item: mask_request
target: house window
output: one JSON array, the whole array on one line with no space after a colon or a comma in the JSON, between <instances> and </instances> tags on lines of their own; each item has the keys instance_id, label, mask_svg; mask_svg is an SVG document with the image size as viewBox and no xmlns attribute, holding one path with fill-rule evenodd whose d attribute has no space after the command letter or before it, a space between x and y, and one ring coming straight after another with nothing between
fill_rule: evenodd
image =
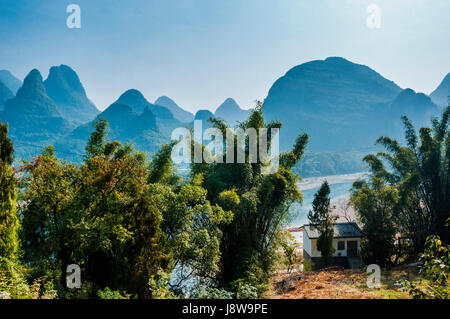
<instances>
[{"instance_id":1,"label":"house window","mask_svg":"<svg viewBox=\"0 0 450 319\"><path fill-rule=\"evenodd\" d=\"M345 241L338 241L338 250L345 250Z\"/></svg>"}]
</instances>

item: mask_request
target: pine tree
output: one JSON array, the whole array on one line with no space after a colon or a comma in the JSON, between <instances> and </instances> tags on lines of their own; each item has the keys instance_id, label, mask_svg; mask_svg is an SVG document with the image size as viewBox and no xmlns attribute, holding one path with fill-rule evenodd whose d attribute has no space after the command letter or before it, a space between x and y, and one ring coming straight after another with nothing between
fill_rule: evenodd
<instances>
[{"instance_id":1,"label":"pine tree","mask_svg":"<svg viewBox=\"0 0 450 319\"><path fill-rule=\"evenodd\" d=\"M308 217L312 226L318 230L320 235L317 241L317 245L318 249L321 253L322 260L325 266L330 266L331 258L335 250L333 247L334 224L336 217L331 214L330 201L330 189L327 181L325 181L315 195L313 202L313 210L309 212Z\"/></svg>"}]
</instances>

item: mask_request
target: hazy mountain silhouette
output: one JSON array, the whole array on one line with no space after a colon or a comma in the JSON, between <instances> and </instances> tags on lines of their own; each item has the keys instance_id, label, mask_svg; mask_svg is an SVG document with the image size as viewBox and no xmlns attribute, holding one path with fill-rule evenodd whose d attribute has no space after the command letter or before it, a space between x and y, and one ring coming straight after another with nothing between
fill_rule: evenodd
<instances>
[{"instance_id":1,"label":"hazy mountain silhouette","mask_svg":"<svg viewBox=\"0 0 450 319\"><path fill-rule=\"evenodd\" d=\"M4 109L4 103L8 100L13 98L14 96L14 95L9 88L0 81L0 111Z\"/></svg>"},{"instance_id":2,"label":"hazy mountain silhouette","mask_svg":"<svg viewBox=\"0 0 450 319\"><path fill-rule=\"evenodd\" d=\"M368 114L367 118L359 124L359 127L366 127L365 133L372 132L373 135L381 135L394 137L403 141L404 133L403 123L400 118L405 114L417 129L424 126L429 126L431 117L440 115L439 107L433 103L430 97L422 93L417 93L413 90L408 88L400 92L396 98L392 101L375 105L373 110Z\"/></svg>"},{"instance_id":3,"label":"hazy mountain silhouette","mask_svg":"<svg viewBox=\"0 0 450 319\"><path fill-rule=\"evenodd\" d=\"M64 118L76 124L86 123L95 118L99 111L86 95L85 90L76 72L68 66L64 65L50 67L48 78L44 82L47 94L58 106L58 109Z\"/></svg>"},{"instance_id":4,"label":"hazy mountain silhouette","mask_svg":"<svg viewBox=\"0 0 450 319\"><path fill-rule=\"evenodd\" d=\"M29 144L17 148L18 152L18 156L26 157L35 152L37 148L53 143L57 139L71 131L75 127L71 123L64 119L61 115L56 104L47 96L41 75L38 70L34 69L27 75L22 86L19 90L14 98L7 101L3 112L0 112L0 120L9 124L10 135L15 143L27 143Z\"/></svg>"},{"instance_id":5,"label":"hazy mountain silhouette","mask_svg":"<svg viewBox=\"0 0 450 319\"><path fill-rule=\"evenodd\" d=\"M176 104L173 100L166 96L160 96L153 104L163 106L170 110L174 117L176 119L181 122L187 123L191 122L195 118L193 114L185 110Z\"/></svg>"},{"instance_id":6,"label":"hazy mountain silhouette","mask_svg":"<svg viewBox=\"0 0 450 319\"><path fill-rule=\"evenodd\" d=\"M416 126L419 127L429 124L431 117L439 115L439 110L438 106L434 103L430 97L422 93L417 93L411 89L406 89L401 92L391 104L388 113L396 118L400 117L403 115L407 115L410 120L416 123Z\"/></svg>"},{"instance_id":7,"label":"hazy mountain silhouette","mask_svg":"<svg viewBox=\"0 0 450 319\"><path fill-rule=\"evenodd\" d=\"M135 112L140 113L144 112L145 108L149 108L154 114L157 118L166 119L173 119L174 117L172 113L165 107L160 105L156 105L151 103L145 98L141 92L135 89L130 89L123 93L116 102L119 103L123 103L129 105Z\"/></svg>"},{"instance_id":8,"label":"hazy mountain silhouette","mask_svg":"<svg viewBox=\"0 0 450 319\"><path fill-rule=\"evenodd\" d=\"M100 114L95 119L102 118L108 121L109 125L108 140L118 140L122 142L133 142L138 150L143 151L154 152L163 144L169 142L171 135L167 132L172 126L180 124L174 119L172 114L165 108L161 106L156 106L148 102L139 90L132 89L127 91L121 95L117 101L112 104ZM77 128L66 137L57 142L57 147L64 149L72 149L79 153L83 153L87 141L93 129L93 121ZM155 116L152 109L159 112L160 117ZM159 126L164 128L163 132L159 131Z\"/></svg>"},{"instance_id":9,"label":"hazy mountain silhouette","mask_svg":"<svg viewBox=\"0 0 450 319\"><path fill-rule=\"evenodd\" d=\"M135 89L130 89L126 91L116 100L116 103L120 103L124 104L129 105L134 112L139 113L143 113L144 109L147 107L152 107L151 103L147 101L141 92Z\"/></svg>"},{"instance_id":10,"label":"hazy mountain silhouette","mask_svg":"<svg viewBox=\"0 0 450 319\"><path fill-rule=\"evenodd\" d=\"M398 138L404 136L400 116L407 115L417 127L428 125L430 117L439 113L439 107L427 96L409 89L403 90L393 82L386 79L367 66L356 64L342 58L327 58L326 60L314 61L294 67L273 84L265 101L264 111L267 120L278 119L284 124L279 138L282 150L291 147L296 137L303 131L310 135L307 158L295 169L309 176L324 173L336 174L362 170L360 158L368 152L377 138L382 135ZM16 144L18 157L26 157L39 151L42 146L54 143L59 156L79 162L90 134L93 130L92 121L76 127L63 117L77 118L80 122L83 117L92 119L95 107L88 99L76 73L67 66L52 67L44 86L39 70L31 71L16 95L0 86L0 98L6 100L4 111L0 111L0 121L10 123L10 134ZM194 116L183 110L169 98L161 97L153 105L138 90L132 89L123 93L116 101L95 118L104 117L110 124L109 139L125 142L133 142L138 150L154 152L164 143L169 142L172 131L178 127L189 127L194 125L193 119L202 121L204 130L212 125L207 121L212 117L223 118L231 127L246 119L250 111L241 109L233 99L228 99L213 113L207 110L200 110ZM449 80L448 75L432 95L434 100L445 95ZM32 143L29 147L23 143Z\"/></svg>"},{"instance_id":11,"label":"hazy mountain silhouette","mask_svg":"<svg viewBox=\"0 0 450 319\"><path fill-rule=\"evenodd\" d=\"M211 111L207 110L198 110L195 115L194 120L201 120L206 121L210 119L210 118L214 118L214 114Z\"/></svg>"},{"instance_id":12,"label":"hazy mountain silhouette","mask_svg":"<svg viewBox=\"0 0 450 319\"><path fill-rule=\"evenodd\" d=\"M390 134L386 130L387 126L393 129L401 121L399 115L409 115L410 110L416 118L422 118L429 122L428 115L434 112L435 105L428 100L425 95L407 91L402 92L401 88L391 81L386 79L373 70L366 66L354 63L342 58L333 57L322 60L313 61L294 67L274 83L265 101L265 113L269 119L279 119L283 124L283 128L280 134L280 142L282 149L286 149L292 145L296 136L301 132L307 132L311 137L308 149L315 151L332 151L355 150L368 147L381 135ZM412 106L406 105L413 102Z\"/></svg>"},{"instance_id":13,"label":"hazy mountain silhouette","mask_svg":"<svg viewBox=\"0 0 450 319\"><path fill-rule=\"evenodd\" d=\"M215 117L225 120L229 126L234 127L240 122L244 121L249 117L250 111L242 109L240 107L233 98L228 98L218 107L214 114Z\"/></svg>"},{"instance_id":14,"label":"hazy mountain silhouette","mask_svg":"<svg viewBox=\"0 0 450 319\"><path fill-rule=\"evenodd\" d=\"M98 116L107 120L109 124L111 137L130 136L134 136L140 133L144 130L152 130L157 131L156 120L154 115L147 106L144 110L142 114L135 113L130 106L117 102L111 105L103 112Z\"/></svg>"},{"instance_id":15,"label":"hazy mountain silhouette","mask_svg":"<svg viewBox=\"0 0 450 319\"><path fill-rule=\"evenodd\" d=\"M202 130L204 130L212 126L212 122L211 124L209 121L210 118L214 118L214 114L211 111L207 110L200 110L196 112L194 119L194 121L198 120L202 121ZM194 122L191 122L189 126L194 127Z\"/></svg>"},{"instance_id":16,"label":"hazy mountain silhouette","mask_svg":"<svg viewBox=\"0 0 450 319\"><path fill-rule=\"evenodd\" d=\"M143 113L146 107L154 114L156 119L156 123L159 131L163 134L169 137L171 133L174 128L184 126L184 124L177 120L171 112L170 110L163 106L150 103L143 95L140 91L134 89L130 89L123 93L116 102L128 105L132 108L132 110L139 114Z\"/></svg>"},{"instance_id":17,"label":"hazy mountain silhouette","mask_svg":"<svg viewBox=\"0 0 450 319\"><path fill-rule=\"evenodd\" d=\"M7 103L5 106L5 112L19 116L23 114L44 117L61 117L61 115L56 104L47 96L45 88L43 84L42 77L39 71L34 68L26 77L22 86L17 93L15 98Z\"/></svg>"},{"instance_id":18,"label":"hazy mountain silhouette","mask_svg":"<svg viewBox=\"0 0 450 319\"><path fill-rule=\"evenodd\" d=\"M108 137L111 139L118 139L122 141L128 141L131 137L135 137L147 130L157 131L156 120L154 115L147 107L142 114L135 113L130 106L126 104L115 102L95 118L102 118L108 121L109 125L109 130ZM74 130L68 137L69 139L73 138L79 140L87 141L91 132L93 131L93 120L92 122L82 125Z\"/></svg>"},{"instance_id":19,"label":"hazy mountain silhouette","mask_svg":"<svg viewBox=\"0 0 450 319\"><path fill-rule=\"evenodd\" d=\"M450 74L449 72L440 84L436 89L436 90L431 93L430 96L434 103L441 107L445 107L449 105L450 101Z\"/></svg>"},{"instance_id":20,"label":"hazy mountain silhouette","mask_svg":"<svg viewBox=\"0 0 450 319\"><path fill-rule=\"evenodd\" d=\"M7 70L0 70L0 82L1 82L9 88L14 95L16 94L19 89L22 85L22 81L18 79Z\"/></svg>"}]
</instances>

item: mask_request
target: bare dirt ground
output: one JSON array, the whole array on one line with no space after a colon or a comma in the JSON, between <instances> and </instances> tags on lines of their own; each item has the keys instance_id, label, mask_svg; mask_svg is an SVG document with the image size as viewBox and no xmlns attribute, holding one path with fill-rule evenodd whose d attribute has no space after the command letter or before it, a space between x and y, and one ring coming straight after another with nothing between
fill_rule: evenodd
<instances>
[{"instance_id":1,"label":"bare dirt ground","mask_svg":"<svg viewBox=\"0 0 450 319\"><path fill-rule=\"evenodd\" d=\"M382 270L381 283L381 288L377 289L371 289L367 287L367 276L370 275L363 270L351 270L338 267L330 267L320 271L305 272L303 273L298 272L289 274L279 274L271 277L270 290L265 297L271 299L404 299L411 298L407 291L403 291L397 282L403 279L416 280L418 275L414 267L403 267L390 270Z\"/></svg>"}]
</instances>

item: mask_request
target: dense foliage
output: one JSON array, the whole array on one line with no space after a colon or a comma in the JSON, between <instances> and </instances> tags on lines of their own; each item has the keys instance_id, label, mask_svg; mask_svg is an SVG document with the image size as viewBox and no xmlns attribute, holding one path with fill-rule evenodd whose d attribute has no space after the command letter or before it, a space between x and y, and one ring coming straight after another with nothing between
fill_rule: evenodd
<instances>
[{"instance_id":1,"label":"dense foliage","mask_svg":"<svg viewBox=\"0 0 450 319\"><path fill-rule=\"evenodd\" d=\"M289 206L302 198L295 184L299 177L290 171L303 154L307 136L300 136L292 152L281 154L279 170L266 176L261 173L263 162L248 163L248 142L246 142L247 162L242 164L194 163L190 177L184 182L176 173L170 156L175 143L164 145L148 162L144 154L135 151L132 145L108 140L108 122L99 117L94 123L94 129L87 143L83 163L79 165L57 159L53 146L45 147L37 157L24 162L15 177L11 170L12 146L6 135L6 126L2 126L1 149L2 198L0 231L2 231L2 258L26 265L26 275L22 275L29 297L44 298L56 295L60 298L173 298L187 294L193 296L232 296L236 298L256 298L266 289L267 280L273 271L285 236L283 229L290 217ZM246 128L282 127L278 122L264 123L261 104L241 127ZM79 265L82 276L81 289L69 289L66 284L68 269L71 264ZM1 274L1 290L11 291L11 286L6 284L12 274ZM20 190L20 220L15 208L17 188ZM215 126L224 125L219 121L212 121ZM19 257L19 241L22 253ZM36 289L30 289L35 282Z\"/></svg>"},{"instance_id":2,"label":"dense foliage","mask_svg":"<svg viewBox=\"0 0 450 319\"><path fill-rule=\"evenodd\" d=\"M428 281L426 282L412 283L407 281L406 284L410 294L416 299L450 299L450 293L449 283L450 275L450 245L446 245L440 240L439 236L429 236L426 241L424 253L420 255L421 266L419 268L419 272L423 274Z\"/></svg>"},{"instance_id":3,"label":"dense foliage","mask_svg":"<svg viewBox=\"0 0 450 319\"><path fill-rule=\"evenodd\" d=\"M195 180L200 174L203 178L202 185L207 191L208 198L212 203L220 205L223 209L233 211L234 217L231 223L221 227L223 234L220 248L221 252L219 283L223 286L230 287L237 281L241 280L258 288L260 293L266 289L269 276L274 269L275 262L277 258L277 251L280 246L283 229L290 218L289 206L303 198L296 185L299 177L290 170L302 157L309 136L304 134L299 136L291 152L280 154L280 166L277 172L270 174L262 174L263 163L260 158L252 164L248 157L251 140L247 138L245 144L246 158L245 163L237 163L237 152L234 153L234 164L226 163L226 150L223 154L223 163L204 163L193 164L192 175ZM255 128L258 135L256 149L260 148L260 128L267 128L269 133L268 142L268 149L271 144L270 128L281 128L281 123L275 122L264 123L263 106L260 102L248 119L239 126L244 130ZM219 120L212 120L215 127L221 130L225 136L226 125ZM235 148L239 147L236 136L234 136Z\"/></svg>"},{"instance_id":4,"label":"dense foliage","mask_svg":"<svg viewBox=\"0 0 450 319\"><path fill-rule=\"evenodd\" d=\"M381 137L376 141L387 151L365 156L364 160L370 167L372 174L370 182L358 181L354 183L351 201L356 210L366 236L363 242L363 252L367 262L374 262L383 265L396 264L404 259L402 249L401 239L406 239L403 245L410 243L415 253L411 257L416 256L424 250L429 235L437 235L445 243L449 242L450 229L445 227L446 220L450 215L450 133L449 126L450 106L444 110L441 119L432 118L432 128L422 127L417 134L410 120L406 117L402 117L405 129L405 137L406 145L402 146L398 141L387 137ZM397 236L398 242L394 244Z\"/></svg>"},{"instance_id":5,"label":"dense foliage","mask_svg":"<svg viewBox=\"0 0 450 319\"><path fill-rule=\"evenodd\" d=\"M0 123L0 291L5 290L13 297L23 297L28 291L21 290L26 287L22 274L22 270L18 262L19 254L19 234L20 226L16 200L17 196L16 185L16 180L11 165L13 161L13 145L11 141L8 137L8 125Z\"/></svg>"},{"instance_id":6,"label":"dense foliage","mask_svg":"<svg viewBox=\"0 0 450 319\"><path fill-rule=\"evenodd\" d=\"M396 225L394 221L395 212L394 210L399 200L398 190L394 187L389 185L384 185L380 178L373 177L370 183L361 181L354 184L351 201L358 213L359 220L362 225L362 230L365 235L361 243L361 248L364 260L368 263L383 266L392 265L391 257L394 253L394 245L396 230Z\"/></svg>"},{"instance_id":7,"label":"dense foliage","mask_svg":"<svg viewBox=\"0 0 450 319\"><path fill-rule=\"evenodd\" d=\"M209 298L259 298L267 288L269 279L279 264L285 262L289 270L295 261L295 251L288 242L285 229L292 217L290 206L303 200L297 185L300 177L292 171L303 157L308 138L305 133L298 136L291 151L279 154L279 168L266 175L264 171L270 163L250 159L249 151L254 146L261 148L261 128L268 129L268 150L272 145L271 128L281 129L281 122L265 122L262 103L258 104L247 120L238 125L242 130L255 129L258 136L254 142L247 135L243 144L233 135L234 149L245 148L245 161L240 164L234 151L234 163L226 163L228 148L222 155L224 161L208 161L214 157L204 145L200 145L207 158L191 165L190 175L183 180L175 170L170 156L176 142L165 145L149 160L131 144L108 140L108 122L100 118L96 120L81 164L72 164L57 158L53 146L45 147L39 155L23 163L19 170L13 169L13 146L7 135L7 126L0 124L0 291L14 298L176 298L180 297ZM432 291L415 291L434 297L447 296L449 229L444 226L450 211L450 157L449 106L440 120L434 119L432 128L422 128L418 138L408 118L404 118L407 146L385 136L377 141L388 150L363 158L373 171L369 181L359 181L354 184L351 201L357 212L365 237L362 243L362 252L367 262L389 266L399 262L394 241L397 235L405 237L412 243L416 253L413 258L420 252L423 272L430 280ZM309 217L311 224L319 230L318 248L322 253L324 264L328 265L334 252L332 243L334 218L331 213L329 184L325 182L316 194ZM68 289L67 284L68 266L74 264L80 266L82 278L81 289ZM223 132L225 138L227 125L219 119L210 119L211 125Z\"/></svg>"},{"instance_id":8,"label":"dense foliage","mask_svg":"<svg viewBox=\"0 0 450 319\"><path fill-rule=\"evenodd\" d=\"M19 222L16 207L16 199L15 178L12 169L10 167L13 161L13 145L10 139L7 137L8 129L7 125L0 123L0 258L5 259L16 259L19 246L18 234Z\"/></svg>"},{"instance_id":9,"label":"dense foliage","mask_svg":"<svg viewBox=\"0 0 450 319\"><path fill-rule=\"evenodd\" d=\"M399 230L403 235L412 239L417 252L423 251L425 241L428 235L433 234L439 235L447 243L449 239L449 230L443 226L450 213L450 134L449 125L450 107L446 107L441 119L432 119L433 128L424 127L420 129L418 137L409 119L403 116L407 146L401 146L399 142L388 137L380 137L377 142L386 148L387 152L381 152L376 155L367 155L364 159L369 165L374 176L382 179L386 184L395 186L398 192L399 200L395 208L395 216Z\"/></svg>"}]
</instances>

